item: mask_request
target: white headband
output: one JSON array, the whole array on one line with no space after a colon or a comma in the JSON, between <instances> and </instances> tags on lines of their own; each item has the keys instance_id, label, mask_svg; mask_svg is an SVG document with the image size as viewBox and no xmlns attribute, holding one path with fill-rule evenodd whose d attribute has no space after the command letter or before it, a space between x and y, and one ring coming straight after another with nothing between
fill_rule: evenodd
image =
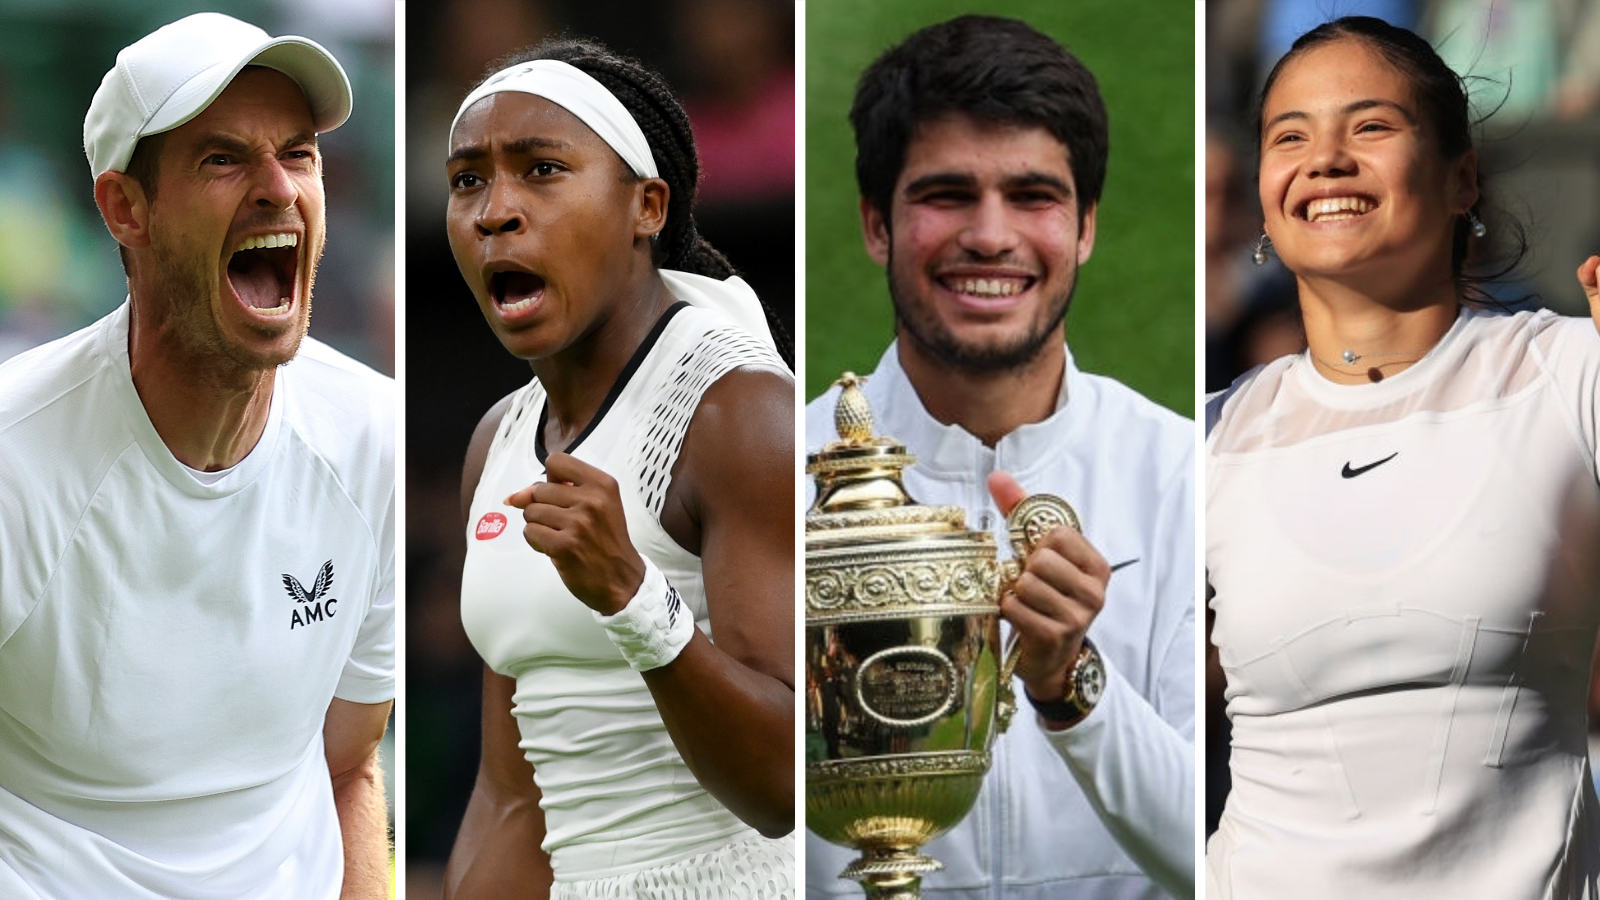
<instances>
[{"instance_id":1,"label":"white headband","mask_svg":"<svg viewBox=\"0 0 1600 900\"><path fill-rule=\"evenodd\" d=\"M515 65L493 75L471 92L463 102L451 126L452 137L457 123L468 108L490 94L508 91L522 92L542 97L571 112L617 152L638 177L659 178L655 161L643 132L621 101L598 81L583 71L565 62L543 59Z\"/></svg>"}]
</instances>

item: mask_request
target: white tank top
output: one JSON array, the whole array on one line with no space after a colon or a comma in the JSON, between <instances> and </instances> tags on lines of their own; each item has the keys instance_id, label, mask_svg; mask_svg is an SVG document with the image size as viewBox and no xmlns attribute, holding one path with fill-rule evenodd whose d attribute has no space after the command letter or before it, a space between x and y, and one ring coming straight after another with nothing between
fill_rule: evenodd
<instances>
[{"instance_id":1,"label":"white tank top","mask_svg":"<svg viewBox=\"0 0 1600 900\"><path fill-rule=\"evenodd\" d=\"M521 732L520 746L535 770L548 830L543 844L559 881L593 879L666 863L759 835L704 791L676 751L641 675L631 669L582 603L567 590L549 558L531 549L522 537L520 511L502 504L507 495L545 477L542 431L547 397L537 379L516 393L495 435L471 506L461 601L463 624L478 652L496 672L517 679L513 712ZM774 350L712 311L679 303L666 312L624 369L592 422L566 451L617 479L631 538L637 550L660 568L709 637L710 632L700 560L672 540L659 521L670 474L692 416L708 386L738 365L763 365L787 371Z\"/></svg>"}]
</instances>

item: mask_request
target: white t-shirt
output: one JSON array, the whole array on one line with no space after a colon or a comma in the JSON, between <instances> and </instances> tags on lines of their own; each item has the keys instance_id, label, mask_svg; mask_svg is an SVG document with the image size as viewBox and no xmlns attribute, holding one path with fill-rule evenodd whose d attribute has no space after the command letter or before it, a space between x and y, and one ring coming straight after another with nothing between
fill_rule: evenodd
<instances>
[{"instance_id":1,"label":"white t-shirt","mask_svg":"<svg viewBox=\"0 0 1600 900\"><path fill-rule=\"evenodd\" d=\"M247 457L210 485L194 477L163 445L134 390L127 351L129 309L126 304L98 323L0 365L0 896L57 900L229 900L279 898L335 900L343 877L341 840L320 733L332 697L372 704L394 697L394 383L308 338L294 361L278 370L265 432Z\"/></svg>"},{"instance_id":2,"label":"white t-shirt","mask_svg":"<svg viewBox=\"0 0 1600 900\"><path fill-rule=\"evenodd\" d=\"M547 832L543 845L559 882L609 878L703 854L741 840L773 845L760 851L792 869L792 838L768 842L702 788L675 748L643 677L629 666L583 602L571 594L548 557L531 549L523 537L521 511L502 503L508 495L546 477L540 435L546 408L546 394L537 379L516 394L497 431L471 505L461 599L463 625L479 653L493 670L516 679L513 712L541 794ZM638 551L660 568L704 633L711 634L700 560L672 539L658 521L670 476L690 421L707 386L741 364L786 370L774 350L708 308L680 305L666 313L620 376L592 423L565 452L610 474L617 481L631 540ZM709 875L697 896L732 897Z\"/></svg>"},{"instance_id":3,"label":"white t-shirt","mask_svg":"<svg viewBox=\"0 0 1600 900\"><path fill-rule=\"evenodd\" d=\"M1207 567L1233 734L1232 791L1206 860L1209 898L1590 898L1600 871L1600 827L1587 759L1587 697L1600 605L1600 340L1591 322L1542 312L1511 315L1464 312L1436 347L1414 366L1377 384L1339 385L1323 379L1303 353L1254 370L1208 405L1214 424L1207 441Z\"/></svg>"},{"instance_id":4,"label":"white t-shirt","mask_svg":"<svg viewBox=\"0 0 1600 900\"><path fill-rule=\"evenodd\" d=\"M1080 372L1069 357L1056 411L1047 420L1018 427L990 449L957 425L942 425L926 413L891 344L864 388L880 434L896 437L918 458L903 478L909 494L921 504L965 506L971 527L992 531L1000 548L1009 547L1004 521L985 485L991 471L1008 471L1029 491L1056 493L1074 505L1089 540L1113 567L1105 604L1088 631L1108 666L1108 689L1091 715L1071 730L1046 732L1015 681L1019 713L994 745L994 761L973 811L951 831L922 850L946 867L923 878L923 895L944 900L987 900L1000 891L1011 900L1052 900L1067 896L1092 900L1145 900L1193 894L1195 829L1194 726L1195 617L1194 424L1108 378ZM837 875L857 854L807 833L807 897L860 897L860 886ZM812 452L837 438L832 417L838 389L832 389L807 407L806 444Z\"/></svg>"}]
</instances>

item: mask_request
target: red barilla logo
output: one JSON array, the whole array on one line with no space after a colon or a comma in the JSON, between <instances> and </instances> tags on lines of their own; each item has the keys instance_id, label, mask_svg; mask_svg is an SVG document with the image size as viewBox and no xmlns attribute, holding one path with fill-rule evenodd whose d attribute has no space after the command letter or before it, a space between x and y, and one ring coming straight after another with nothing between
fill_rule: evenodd
<instances>
[{"instance_id":1,"label":"red barilla logo","mask_svg":"<svg viewBox=\"0 0 1600 900\"><path fill-rule=\"evenodd\" d=\"M477 540L488 540L497 537L505 530L508 521L505 515L497 512L488 512L480 519L476 527L475 536Z\"/></svg>"}]
</instances>

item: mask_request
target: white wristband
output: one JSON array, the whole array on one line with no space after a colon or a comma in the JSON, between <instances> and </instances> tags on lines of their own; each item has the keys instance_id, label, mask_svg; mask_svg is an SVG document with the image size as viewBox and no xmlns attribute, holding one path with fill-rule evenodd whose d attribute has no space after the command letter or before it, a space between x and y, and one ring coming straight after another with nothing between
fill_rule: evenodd
<instances>
[{"instance_id":1,"label":"white wristband","mask_svg":"<svg viewBox=\"0 0 1600 900\"><path fill-rule=\"evenodd\" d=\"M646 571L639 590L622 609L612 616L605 616L594 610L590 612L634 670L644 672L670 663L690 641L696 629L691 612L657 566L646 557L644 561Z\"/></svg>"}]
</instances>

